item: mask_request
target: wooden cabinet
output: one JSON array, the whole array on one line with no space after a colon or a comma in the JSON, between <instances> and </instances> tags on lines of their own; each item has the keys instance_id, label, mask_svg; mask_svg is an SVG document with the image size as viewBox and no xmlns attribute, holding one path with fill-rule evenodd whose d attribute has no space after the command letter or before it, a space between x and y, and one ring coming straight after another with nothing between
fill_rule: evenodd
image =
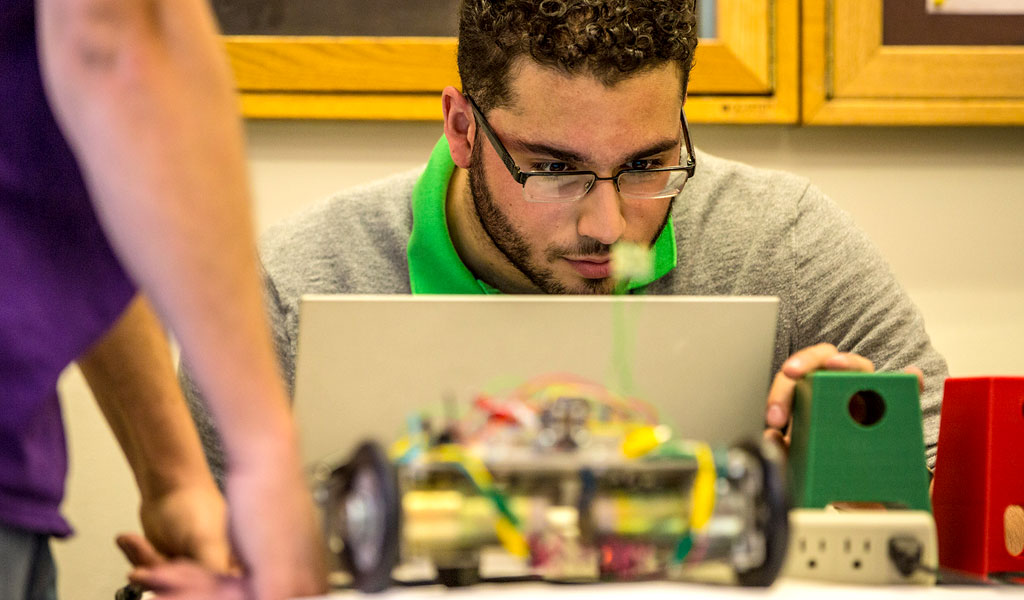
<instances>
[{"instance_id":1,"label":"wooden cabinet","mask_svg":"<svg viewBox=\"0 0 1024 600\"><path fill-rule=\"evenodd\" d=\"M441 120L440 91L446 86L458 83L454 38L406 38L228 36L227 47L241 95L243 114L251 118L292 118Z\"/></svg>"},{"instance_id":2,"label":"wooden cabinet","mask_svg":"<svg viewBox=\"0 0 1024 600\"><path fill-rule=\"evenodd\" d=\"M906 39L893 44L883 29L907 27L906 19L924 18L914 12L893 10L904 4L924 13L925 0L915 0L912 6L905 0L803 0L803 59L802 122L812 124L1024 124L1024 16L985 17L990 25L981 29L981 38L996 36L1000 28L1012 32L993 43L963 43L970 33L968 26L930 27L930 36L945 43L907 43Z\"/></svg>"},{"instance_id":3,"label":"wooden cabinet","mask_svg":"<svg viewBox=\"0 0 1024 600\"><path fill-rule=\"evenodd\" d=\"M446 85L458 85L454 37L390 37L231 35L224 38L241 95L244 115L254 118L305 118L429 120L441 118L440 92ZM717 29L714 37L699 42L687 103L688 118L695 122L796 122L798 115L798 0L716 0L712 8Z\"/></svg>"},{"instance_id":4,"label":"wooden cabinet","mask_svg":"<svg viewBox=\"0 0 1024 600\"><path fill-rule=\"evenodd\" d=\"M1008 33L997 43L965 43L957 29L930 33L944 43L890 41L891 31L909 22L894 9L911 7L920 12L927 0L701 0L702 17L713 19L714 27L699 42L687 100L687 116L692 122L723 123L884 124L1024 124L1024 15L988 18L975 33L990 38L997 29ZM453 23L432 26L429 36L233 35L224 37L240 90L244 115L254 118L308 118L431 120L441 119L439 95L444 86L458 84ZM390 6L388 14L404 13L389 24L391 34L409 31L419 9L430 15L449 15L459 0L376 0ZM290 11L302 6L357 6L371 0L309 0L285 5ZM378 31L379 24L354 29L362 33Z\"/></svg>"}]
</instances>

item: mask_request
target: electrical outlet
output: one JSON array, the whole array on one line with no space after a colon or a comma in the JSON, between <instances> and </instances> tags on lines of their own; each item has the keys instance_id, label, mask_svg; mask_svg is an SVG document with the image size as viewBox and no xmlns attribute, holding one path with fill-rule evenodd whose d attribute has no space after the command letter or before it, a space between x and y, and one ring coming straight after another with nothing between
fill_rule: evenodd
<instances>
[{"instance_id":1,"label":"electrical outlet","mask_svg":"<svg viewBox=\"0 0 1024 600\"><path fill-rule=\"evenodd\" d=\"M788 577L857 583L894 584L901 583L931 585L935 583L938 558L935 524L930 512L915 510L843 510L827 509L794 509L790 511L790 545L783 575Z\"/></svg>"}]
</instances>

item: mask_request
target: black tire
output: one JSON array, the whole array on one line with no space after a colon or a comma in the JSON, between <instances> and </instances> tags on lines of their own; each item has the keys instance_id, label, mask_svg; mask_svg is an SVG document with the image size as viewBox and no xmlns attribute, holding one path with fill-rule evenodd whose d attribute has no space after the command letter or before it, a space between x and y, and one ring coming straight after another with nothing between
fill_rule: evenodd
<instances>
[{"instance_id":1,"label":"black tire","mask_svg":"<svg viewBox=\"0 0 1024 600\"><path fill-rule=\"evenodd\" d=\"M763 486L756 499L757 525L765 535L765 560L761 565L745 571L737 571L736 575L740 585L751 587L767 587L773 584L782 569L788 551L789 531L789 515L790 503L786 478L785 454L776 441L764 440L758 442L746 441L736 446L754 457L763 470Z\"/></svg>"},{"instance_id":2,"label":"black tire","mask_svg":"<svg viewBox=\"0 0 1024 600\"><path fill-rule=\"evenodd\" d=\"M367 441L360 445L349 462L332 473L328 506L325 522L329 528L328 536L340 536L342 544L338 557L342 566L352 575L354 587L363 592L381 592L392 585L391 572L398 562L400 553L401 510L395 469L378 443ZM349 515L349 509L359 511L360 515Z\"/></svg>"},{"instance_id":3,"label":"black tire","mask_svg":"<svg viewBox=\"0 0 1024 600\"><path fill-rule=\"evenodd\" d=\"M465 587L473 585L480 581L478 565L469 567L437 568L438 580L445 586L449 588Z\"/></svg>"},{"instance_id":4,"label":"black tire","mask_svg":"<svg viewBox=\"0 0 1024 600\"><path fill-rule=\"evenodd\" d=\"M140 600L143 595L143 590L139 587L133 584L130 584L116 591L115 600Z\"/></svg>"}]
</instances>

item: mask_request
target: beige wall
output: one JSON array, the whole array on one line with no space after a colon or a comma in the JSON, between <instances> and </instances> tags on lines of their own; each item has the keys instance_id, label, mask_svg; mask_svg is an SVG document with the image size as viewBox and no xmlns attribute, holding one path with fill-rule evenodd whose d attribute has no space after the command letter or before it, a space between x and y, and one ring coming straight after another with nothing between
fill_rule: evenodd
<instances>
[{"instance_id":1,"label":"beige wall","mask_svg":"<svg viewBox=\"0 0 1024 600\"><path fill-rule=\"evenodd\" d=\"M784 169L808 176L850 212L876 242L923 311L936 347L947 356L953 375L996 373L1024 374L1024 239L1024 128L822 128L694 126L694 142L707 151L762 166ZM440 132L439 124L375 123L256 122L249 125L250 149L259 227L263 228L304 205L334 191L423 163ZM70 369L61 383L69 432L72 471L65 511L79 531L75 540L57 545L61 589L65 598L109 598L127 570L111 542L115 532L136 527L135 509L137 496L115 445L76 372Z\"/></svg>"}]
</instances>

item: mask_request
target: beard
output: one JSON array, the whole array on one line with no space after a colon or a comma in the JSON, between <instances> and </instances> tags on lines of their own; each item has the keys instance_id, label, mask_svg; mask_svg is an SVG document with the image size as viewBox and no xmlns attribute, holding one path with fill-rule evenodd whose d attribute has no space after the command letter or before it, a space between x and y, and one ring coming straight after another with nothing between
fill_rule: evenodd
<instances>
[{"instance_id":1,"label":"beard","mask_svg":"<svg viewBox=\"0 0 1024 600\"><path fill-rule=\"evenodd\" d=\"M469 188L476 214L483 229L493 244L512 265L545 294L609 294L614 290L615 282L612 278L591 279L580 277L579 285L571 287L567 282L560 281L552 270L532 257L530 244L505 213L498 206L486 182L481 151L482 145L479 140L474 145L470 166L468 170ZM573 244L567 246L547 245L542 254L547 263L552 263L564 256L590 256L610 253L611 246L589 237L581 237ZM660 225L650 243L657 239L671 215L673 198Z\"/></svg>"},{"instance_id":2,"label":"beard","mask_svg":"<svg viewBox=\"0 0 1024 600\"><path fill-rule=\"evenodd\" d=\"M512 265L545 294L565 294L572 293L595 294L603 293L608 285L607 279L583 280L583 290L571 290L555 276L551 269L539 264L531 258L531 249L525 238L516 228L508 217L498 206L486 183L481 152L482 144L475 143L470 167L468 171L469 189L478 219L483 229L493 244ZM578 248L580 254L598 254L610 251L609 246L585 237L590 242L586 248ZM550 246L543 252L550 260L558 257L558 250Z\"/></svg>"}]
</instances>

